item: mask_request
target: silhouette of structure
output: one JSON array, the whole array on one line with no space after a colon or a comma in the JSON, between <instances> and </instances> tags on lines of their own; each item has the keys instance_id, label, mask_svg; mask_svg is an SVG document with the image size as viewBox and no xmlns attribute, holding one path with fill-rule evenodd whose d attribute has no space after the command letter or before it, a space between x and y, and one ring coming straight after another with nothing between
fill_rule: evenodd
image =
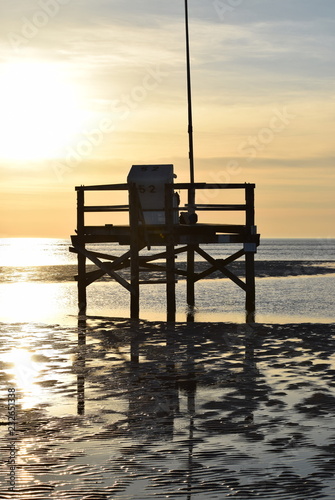
<instances>
[{"instance_id":1,"label":"silhouette of structure","mask_svg":"<svg viewBox=\"0 0 335 500\"><path fill-rule=\"evenodd\" d=\"M153 284L166 283L167 313L167 321L174 321L176 310L176 277L181 276L185 277L187 282L187 304L192 309L195 304L195 283L217 271L230 279L245 292L245 307L250 320L255 310L255 286L254 257L259 241L254 218L254 184L173 183L173 169L172 165L137 165L132 167L128 177L128 183L77 187L77 225L76 234L71 236L72 246L69 250L78 254L78 302L80 315L86 314L87 302L86 287L103 276L108 275L130 292L130 316L134 319L139 318L139 308L140 286L148 283ZM196 193L202 190L244 190L244 204L200 204L196 202ZM102 205L94 206L85 204L85 194L89 191L125 191L128 195L128 205ZM213 211L220 212L237 211L246 213L244 224L206 223L198 223L196 212ZM129 212L129 225L116 225L90 226L85 224L85 213ZM241 243L241 249L226 258L215 259L200 245L210 243L224 244ZM128 247L121 257L86 249L86 244L115 243ZM244 281L230 271L227 267L230 263L241 257L245 257L245 277ZM188 201L190 197L189 191L193 191L192 207L189 203L178 207L175 190L186 191ZM202 272L195 272L195 257L196 253L208 262L208 267ZM175 256L183 252L187 252L187 269L176 267ZM141 274L160 271L165 274L165 279L141 279ZM150 251L152 247L164 247L163 251L141 255L141 250L146 248ZM128 280L117 271L129 268L131 278ZM87 272L86 262L94 263L97 269ZM154 262L164 259L164 263Z\"/></svg>"}]
</instances>

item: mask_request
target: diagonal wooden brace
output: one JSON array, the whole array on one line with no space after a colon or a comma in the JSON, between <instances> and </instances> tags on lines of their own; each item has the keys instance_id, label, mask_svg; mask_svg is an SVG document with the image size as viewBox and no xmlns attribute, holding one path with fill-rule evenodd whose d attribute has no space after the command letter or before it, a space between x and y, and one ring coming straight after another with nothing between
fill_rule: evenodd
<instances>
[{"instance_id":1,"label":"diagonal wooden brace","mask_svg":"<svg viewBox=\"0 0 335 500\"><path fill-rule=\"evenodd\" d=\"M224 275L230 279L241 288L246 292L246 283L241 280L224 266L245 254L244 250L241 250L233 255L224 260L220 259L215 259L209 255L209 254L199 247L197 247L196 252L200 255L212 265L212 273L216 270L221 271Z\"/></svg>"},{"instance_id":2,"label":"diagonal wooden brace","mask_svg":"<svg viewBox=\"0 0 335 500\"><path fill-rule=\"evenodd\" d=\"M103 274L107 274L116 280L120 284L130 292L132 292L132 288L130 284L126 280L109 268L116 265L116 260L112 263L104 263L89 251L79 246L77 243L73 242L73 246L78 252L86 257L94 263L102 272L103 270ZM125 255L119 258L124 260Z\"/></svg>"}]
</instances>

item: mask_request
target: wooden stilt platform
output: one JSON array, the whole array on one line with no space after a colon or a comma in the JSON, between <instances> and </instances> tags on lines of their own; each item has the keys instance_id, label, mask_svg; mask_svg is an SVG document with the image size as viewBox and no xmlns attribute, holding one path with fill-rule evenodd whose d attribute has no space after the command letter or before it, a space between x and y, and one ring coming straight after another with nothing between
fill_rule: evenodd
<instances>
[{"instance_id":1,"label":"wooden stilt platform","mask_svg":"<svg viewBox=\"0 0 335 500\"><path fill-rule=\"evenodd\" d=\"M252 320L255 310L255 285L254 258L260 238L255 225L254 214L254 184L165 183L164 211L165 217L164 223L150 224L146 222L146 210L140 205L139 186L134 183L88 186L79 186L75 188L77 192L77 225L76 234L71 236L72 244L70 251L78 255L78 298L79 314L86 314L87 303L86 292L87 286L106 274L130 292L130 317L138 320L140 312L139 308L140 286L146 283L166 283L167 321L174 321L176 310L175 285L177 276L184 276L187 281L187 304L192 308L195 304L195 283L217 271L230 279L245 292L247 318ZM174 191L186 190L189 196L190 190L194 191L191 197L194 201L191 212L212 211L220 212L233 211L245 211L245 224L201 223L186 224L177 222L179 213L190 210L189 203L182 207L173 205ZM245 190L245 204L196 204L196 193L202 190ZM124 191L128 196L128 205L92 206L85 204L85 193L89 191ZM95 226L85 225L85 214L94 212L129 212L129 225L113 225ZM241 244L241 249L224 259L216 259L200 246L209 243L228 244L233 243ZM126 250L120 257L86 249L86 244L110 243L126 246ZM226 266L240 257L245 257L245 277L244 281L230 271ZM141 271L164 271L165 280L141 280ZM194 257L196 253L208 262L208 268L201 272L195 272ZM187 269L179 269L175 262L175 256L183 252L187 252ZM165 247L162 251L150 254L141 255L142 248ZM130 269L130 280L127 280L117 272L126 268ZM87 262L95 264L96 270L88 272L86 266ZM150 208L150 213L157 211L162 213L162 209ZM158 259L166 261L157 263Z\"/></svg>"}]
</instances>

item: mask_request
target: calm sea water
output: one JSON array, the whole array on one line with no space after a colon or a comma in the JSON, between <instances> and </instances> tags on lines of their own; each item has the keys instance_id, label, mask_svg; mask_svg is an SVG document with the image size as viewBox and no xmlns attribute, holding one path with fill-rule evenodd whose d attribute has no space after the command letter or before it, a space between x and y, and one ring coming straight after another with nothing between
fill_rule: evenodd
<instances>
[{"instance_id":1,"label":"calm sea water","mask_svg":"<svg viewBox=\"0 0 335 500\"><path fill-rule=\"evenodd\" d=\"M70 241L66 239L28 238L5 238L0 240L0 266L35 266L76 264L76 255L69 252ZM273 261L281 260L288 261L300 260L313 261L335 261L335 239L329 238L322 238L318 239L262 239L257 255L258 260ZM226 254L228 255L241 248L239 245L225 245L209 244L204 246L215 258ZM101 244L94 246L94 250L103 252L107 250L116 255L120 255L125 251L125 247L114 244ZM185 253L178 256L178 260L185 260Z\"/></svg>"},{"instance_id":2,"label":"calm sea water","mask_svg":"<svg viewBox=\"0 0 335 500\"><path fill-rule=\"evenodd\" d=\"M31 239L0 239L0 267L1 273L0 296L0 321L73 321L77 312L77 299L76 284L73 280L68 265L76 265L76 255L69 252L70 241L63 239ZM257 278L257 322L279 322L304 321L331 322L335 320L335 274L317 275L307 275L297 266L297 276L265 277ZM214 320L244 322L244 292L226 278L221 280L203 280L196 285L196 320L201 321ZM323 262L330 262L335 266L335 239L263 239L257 253L256 260L274 263L281 261L305 261L307 265ZM129 293L116 283L97 282L88 287L88 314L129 317ZM141 316L146 319L165 319L165 286L145 285L141 290ZM241 247L233 245L206 245L206 250L215 258L228 256ZM185 306L185 283L180 281L177 286L177 320L184 320L186 311ZM102 244L93 248L98 251L120 255L126 250L116 244L110 245ZM179 263L186 259L185 253L178 256Z\"/></svg>"}]
</instances>

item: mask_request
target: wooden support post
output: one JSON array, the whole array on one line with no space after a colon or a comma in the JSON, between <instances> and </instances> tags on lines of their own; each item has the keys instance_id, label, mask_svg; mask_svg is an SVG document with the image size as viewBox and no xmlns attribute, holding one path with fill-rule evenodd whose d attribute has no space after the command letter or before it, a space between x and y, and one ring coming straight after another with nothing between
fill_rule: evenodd
<instances>
[{"instance_id":1,"label":"wooden support post","mask_svg":"<svg viewBox=\"0 0 335 500\"><path fill-rule=\"evenodd\" d=\"M175 265L174 242L174 216L173 207L173 185L166 184L165 189L165 216L166 238L166 290L167 312L167 321L175 322L176 308L175 281Z\"/></svg>"},{"instance_id":2,"label":"wooden support post","mask_svg":"<svg viewBox=\"0 0 335 500\"><path fill-rule=\"evenodd\" d=\"M254 253L246 252L245 256L246 264L246 306L247 322L254 322L255 304L255 283L254 260Z\"/></svg>"},{"instance_id":3,"label":"wooden support post","mask_svg":"<svg viewBox=\"0 0 335 500\"><path fill-rule=\"evenodd\" d=\"M194 276L194 262L195 246L192 244L188 244L187 247L187 304L191 310L191 315L188 319L192 320L193 314L192 310L195 304L195 296L194 283L195 285ZM194 216L195 192L193 185L188 189L188 198L189 216Z\"/></svg>"},{"instance_id":4,"label":"wooden support post","mask_svg":"<svg viewBox=\"0 0 335 500\"><path fill-rule=\"evenodd\" d=\"M195 301L194 278L194 245L190 244L188 244L187 255L187 302L188 306L192 307L195 305Z\"/></svg>"},{"instance_id":5,"label":"wooden support post","mask_svg":"<svg viewBox=\"0 0 335 500\"><path fill-rule=\"evenodd\" d=\"M138 228L139 216L139 203L136 185L132 183L129 186L129 203L130 225L130 260L131 282L130 309L130 317L133 319L139 319L139 250L140 246L139 241L139 232Z\"/></svg>"},{"instance_id":6,"label":"wooden support post","mask_svg":"<svg viewBox=\"0 0 335 500\"><path fill-rule=\"evenodd\" d=\"M85 315L87 307L86 286L86 258L84 254L78 253L77 262L78 260L78 281L77 285L78 291L78 305L79 315ZM84 189L80 187L77 191L77 234L79 238L79 245L85 249L84 234Z\"/></svg>"},{"instance_id":7,"label":"wooden support post","mask_svg":"<svg viewBox=\"0 0 335 500\"><path fill-rule=\"evenodd\" d=\"M254 322L255 304L255 279L254 256L254 251L249 251L248 242L245 246L246 253L245 254L245 264L246 286L246 304L245 302L247 322ZM247 237L252 235L254 231L255 218L254 213L254 186L246 184L245 192L246 198L246 235Z\"/></svg>"}]
</instances>

